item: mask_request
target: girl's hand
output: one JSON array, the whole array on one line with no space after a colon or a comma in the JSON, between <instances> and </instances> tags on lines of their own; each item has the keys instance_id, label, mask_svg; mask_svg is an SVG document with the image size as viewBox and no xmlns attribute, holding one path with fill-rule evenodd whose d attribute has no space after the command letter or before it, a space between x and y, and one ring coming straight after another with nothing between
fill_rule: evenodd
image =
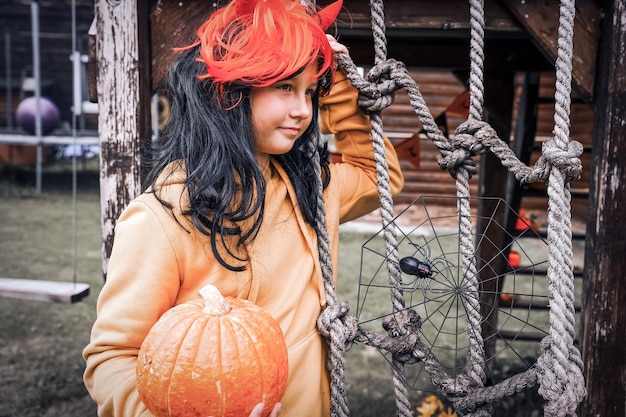
<instances>
[{"instance_id":1,"label":"girl's hand","mask_svg":"<svg viewBox=\"0 0 626 417\"><path fill-rule=\"evenodd\" d=\"M262 413L264 409L264 405L265 404L261 403L256 406L253 409L249 417L262 417ZM269 417L277 417L279 414L281 410L281 405L280 403L276 403Z\"/></svg>"},{"instance_id":2,"label":"girl's hand","mask_svg":"<svg viewBox=\"0 0 626 417\"><path fill-rule=\"evenodd\" d=\"M332 35L326 34L327 38L332 49L334 53L343 53L349 56L349 52L346 46L338 42Z\"/></svg>"}]
</instances>

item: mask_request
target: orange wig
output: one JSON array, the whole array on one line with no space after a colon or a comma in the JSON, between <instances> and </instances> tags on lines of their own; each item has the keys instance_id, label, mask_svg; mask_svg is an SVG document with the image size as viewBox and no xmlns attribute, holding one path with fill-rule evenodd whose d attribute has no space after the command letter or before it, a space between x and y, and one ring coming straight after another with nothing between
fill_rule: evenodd
<instances>
[{"instance_id":1,"label":"orange wig","mask_svg":"<svg viewBox=\"0 0 626 417\"><path fill-rule=\"evenodd\" d=\"M303 6L299 0L233 0L226 6L213 13L210 17L197 31L198 41L183 50L200 45L200 54L199 61L206 63L206 73L200 76L201 80L206 78L219 85L217 91L224 91L225 84L234 83L241 83L256 87L264 87L291 76L320 58L321 62L318 77L331 67L332 51L324 31L334 22L342 6L342 0L337 1L317 12L314 5Z\"/></svg>"}]
</instances>

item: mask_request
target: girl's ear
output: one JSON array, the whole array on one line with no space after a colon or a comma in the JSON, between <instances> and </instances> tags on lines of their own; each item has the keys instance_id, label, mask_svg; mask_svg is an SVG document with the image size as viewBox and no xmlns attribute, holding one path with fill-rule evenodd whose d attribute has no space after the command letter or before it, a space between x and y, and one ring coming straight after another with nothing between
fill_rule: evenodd
<instances>
[{"instance_id":1,"label":"girl's ear","mask_svg":"<svg viewBox=\"0 0 626 417\"><path fill-rule=\"evenodd\" d=\"M321 28L325 31L331 26L336 19L342 7L343 0L338 0L329 5L323 9L319 11L318 15L320 20L320 24Z\"/></svg>"}]
</instances>

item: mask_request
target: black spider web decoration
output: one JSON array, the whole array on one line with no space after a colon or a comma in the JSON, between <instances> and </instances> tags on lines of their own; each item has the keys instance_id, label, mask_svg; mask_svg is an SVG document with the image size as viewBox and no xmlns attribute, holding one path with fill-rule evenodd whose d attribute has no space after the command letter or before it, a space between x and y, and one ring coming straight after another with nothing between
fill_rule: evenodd
<instances>
[{"instance_id":1,"label":"black spider web decoration","mask_svg":"<svg viewBox=\"0 0 626 417\"><path fill-rule=\"evenodd\" d=\"M546 240L530 227L517 230L513 226L521 217L504 200L495 198L469 198L471 207L480 207L481 214L472 214L474 255L480 283L481 327L484 342L488 385L499 382L512 374L525 370L534 364L539 353L539 345L536 339L548 335L548 303L549 293L545 276L548 259L548 246ZM419 197L400 213L388 227L396 228L398 257L402 271L402 286L406 307L415 310L421 318L421 340L432 350L446 373L454 377L462 373L467 365L468 340L467 315L465 300L468 292L462 269L458 214L436 215L435 206L441 205L442 197ZM362 245L361 262L356 314L361 327L379 333L383 331L382 320L393 313L389 298L389 278L384 238L384 227ZM411 389L425 391L437 391L421 362L405 366L406 382ZM414 224L408 227L401 227L409 215ZM392 359L387 352L379 351L390 363Z\"/></svg>"}]
</instances>

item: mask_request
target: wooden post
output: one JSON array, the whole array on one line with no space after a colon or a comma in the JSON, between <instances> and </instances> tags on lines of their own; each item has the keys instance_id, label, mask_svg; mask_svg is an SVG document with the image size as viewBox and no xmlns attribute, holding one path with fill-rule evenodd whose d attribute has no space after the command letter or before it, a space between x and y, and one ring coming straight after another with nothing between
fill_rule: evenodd
<instances>
[{"instance_id":1,"label":"wooden post","mask_svg":"<svg viewBox=\"0 0 626 417\"><path fill-rule=\"evenodd\" d=\"M98 72L97 79L97 91L99 111L100 163L100 189L103 244L103 271L105 279L113 241L115 224L122 211L132 199L141 192L141 165L140 160L141 142L150 139L150 100L151 90L149 50L149 2L144 0L96 0L95 5L96 30L96 51Z\"/></svg>"},{"instance_id":2,"label":"wooden post","mask_svg":"<svg viewBox=\"0 0 626 417\"><path fill-rule=\"evenodd\" d=\"M626 0L614 0L606 2L595 85L595 124L593 133L591 179L589 201L589 213L585 257L585 276L583 296L583 327L582 350L588 395L582 405L582 416L626 416L626 325L626 256L625 220L626 194L626 168L624 162L626 151L626 142L624 138L626 119L626 77L624 73L626 62Z\"/></svg>"},{"instance_id":3,"label":"wooden post","mask_svg":"<svg viewBox=\"0 0 626 417\"><path fill-rule=\"evenodd\" d=\"M481 330L484 341L485 357L490 358L496 354L495 347L496 338L492 337L497 329L497 301L498 291L501 284L500 279L493 279L493 270L504 270L505 264L505 259L497 255L506 242L505 232L502 228L494 227L494 223L489 219L492 214L496 220L495 224L504 224L507 212L497 208L495 199L483 199L478 201L478 215L477 234L485 234L489 238L481 240L481 245L477 250L479 254L477 265L479 276L481 295L480 303L481 309L481 315L484 319ZM485 119L495 130L500 138L508 143L510 137L513 113L514 97L514 74L510 72L494 73L486 72L484 81L485 89ZM508 171L497 157L489 152L482 156L480 164L480 174L479 197L488 197L505 198L507 185ZM491 268L483 268L483 260L490 260ZM493 360L490 366L495 365ZM492 246L487 242L493 242Z\"/></svg>"}]
</instances>

